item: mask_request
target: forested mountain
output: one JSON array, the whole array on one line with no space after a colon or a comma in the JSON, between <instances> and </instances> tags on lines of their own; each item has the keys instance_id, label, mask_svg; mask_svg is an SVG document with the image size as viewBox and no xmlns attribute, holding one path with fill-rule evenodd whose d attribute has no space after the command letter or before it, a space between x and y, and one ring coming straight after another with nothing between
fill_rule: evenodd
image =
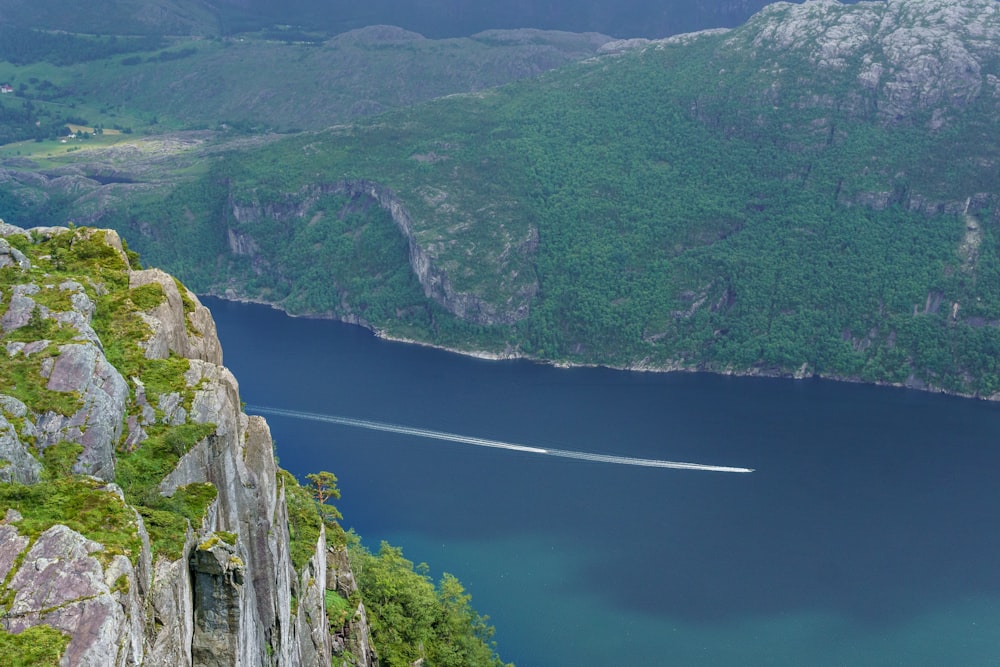
<instances>
[{"instance_id":1,"label":"forested mountain","mask_svg":"<svg viewBox=\"0 0 1000 667\"><path fill-rule=\"evenodd\" d=\"M991 0L898 0L888 3L772 5L739 29L688 35L636 46L498 89L445 98L317 133L247 139L228 147L191 134L178 144L137 144L126 160L121 147L46 161L8 163L2 194L27 217L64 215L115 226L156 263L170 267L199 289L273 302L293 312L322 314L361 322L394 335L455 347L552 360L646 368L827 376L924 386L987 396L1000 392L1000 273L996 233L1000 18ZM197 252L173 240L199 238Z\"/></svg>"},{"instance_id":2,"label":"forested mountain","mask_svg":"<svg viewBox=\"0 0 1000 667\"><path fill-rule=\"evenodd\" d=\"M87 3L69 3L58 0L1 0L0 5L0 24L24 28L108 35L172 35L217 34L220 28L220 20L217 10L208 3L197 0L99 0Z\"/></svg>"}]
</instances>

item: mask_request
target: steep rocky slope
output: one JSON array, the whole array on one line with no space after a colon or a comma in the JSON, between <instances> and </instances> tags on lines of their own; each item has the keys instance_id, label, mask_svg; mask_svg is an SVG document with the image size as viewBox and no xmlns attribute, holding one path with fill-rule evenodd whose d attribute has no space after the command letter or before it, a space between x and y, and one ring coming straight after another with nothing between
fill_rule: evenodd
<instances>
[{"instance_id":1,"label":"steep rocky slope","mask_svg":"<svg viewBox=\"0 0 1000 667\"><path fill-rule=\"evenodd\" d=\"M376 665L361 604L348 567L339 528L325 529L307 492L275 465L267 422L241 412L237 381L222 364L222 352L210 313L178 281L158 270L139 270L115 232L86 229L38 228L26 231L0 222L0 322L5 350L0 361L0 534L0 621L17 663L61 656L60 665L329 665L338 655L345 664ZM326 611L333 595L355 610L342 626L332 627ZM51 646L52 653L39 659L38 646Z\"/></svg>"},{"instance_id":2,"label":"steep rocky slope","mask_svg":"<svg viewBox=\"0 0 1000 667\"><path fill-rule=\"evenodd\" d=\"M811 80L793 82L778 76L778 84L760 91L770 102L799 107L817 106L848 111L860 117L876 116L882 123L923 122L931 129L939 129L978 101L982 101L994 117L1000 109L1000 94L997 65L1000 34L1000 5L987 1L964 2L895 0L884 2L864 2L848 6L832 0L816 0L800 5L781 2L769 5L727 42L725 48L746 56L759 70L777 72L801 61L811 68Z\"/></svg>"}]
</instances>

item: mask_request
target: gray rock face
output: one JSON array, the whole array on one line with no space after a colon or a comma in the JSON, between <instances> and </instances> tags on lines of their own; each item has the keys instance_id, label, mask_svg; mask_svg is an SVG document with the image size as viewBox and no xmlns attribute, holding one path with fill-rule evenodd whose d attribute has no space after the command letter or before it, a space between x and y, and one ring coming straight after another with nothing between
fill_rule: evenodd
<instances>
[{"instance_id":1,"label":"gray rock face","mask_svg":"<svg viewBox=\"0 0 1000 667\"><path fill-rule=\"evenodd\" d=\"M249 235L229 228L227 236L229 248L231 253L238 256L256 257L260 252L259 244Z\"/></svg>"},{"instance_id":2,"label":"gray rock face","mask_svg":"<svg viewBox=\"0 0 1000 667\"><path fill-rule=\"evenodd\" d=\"M192 663L209 667L225 667L242 663L239 642L243 635L241 631L241 612L243 607L244 579L243 561L236 554L234 548L223 543L218 543L209 548L199 547L192 550L190 560L190 569L193 577L194 603L194 629L192 643Z\"/></svg>"},{"instance_id":3,"label":"gray rock face","mask_svg":"<svg viewBox=\"0 0 1000 667\"><path fill-rule=\"evenodd\" d=\"M28 232L22 228L14 225L12 225L0 220L0 237L6 238L13 235L28 236Z\"/></svg>"},{"instance_id":4,"label":"gray rock face","mask_svg":"<svg viewBox=\"0 0 1000 667\"><path fill-rule=\"evenodd\" d=\"M0 329L6 332L13 331L28 325L33 316L53 320L76 330L75 339L93 344L103 350L103 346L91 325L95 305L85 293L82 286L72 281L67 281L58 286L60 290L70 292L71 309L66 311L54 311L47 307L37 304L32 296L37 294L42 290L37 284L29 283L14 286L8 308L0 320Z\"/></svg>"},{"instance_id":5,"label":"gray rock face","mask_svg":"<svg viewBox=\"0 0 1000 667\"><path fill-rule=\"evenodd\" d=\"M217 424L216 434L193 447L161 485L161 491L169 496L180 486L198 482L212 482L218 490L218 502L206 522L206 530L231 532L239 535L240 557L244 562L249 581L240 598L232 597L229 603L238 604L243 635L236 649L245 659L238 664L258 664L250 658L270 652L282 664L300 664L301 651L291 635L292 623L280 619L290 619L292 581L293 573L288 543L287 517L283 494L278 489L269 430L263 419L240 413L236 381L225 368L193 360L190 382L202 384L192 405L192 420ZM194 579L195 595L199 595L198 586L210 582ZM324 617L323 611L312 609L313 620Z\"/></svg>"},{"instance_id":6,"label":"gray rock face","mask_svg":"<svg viewBox=\"0 0 1000 667\"><path fill-rule=\"evenodd\" d=\"M184 313L184 303L176 282L171 276L157 269L130 272L129 280L130 288L159 283L167 299L150 312L141 315L153 331L153 335L144 343L147 359L164 359L172 352L180 356L222 365L222 350L216 334L214 322L207 308L202 305L195 295L185 289L187 299L194 304L194 312L188 314ZM189 325L194 331L189 333Z\"/></svg>"},{"instance_id":7,"label":"gray rock face","mask_svg":"<svg viewBox=\"0 0 1000 667\"><path fill-rule=\"evenodd\" d=\"M147 615L153 630L147 632L145 648L146 663L152 665L194 665L192 654L194 626L194 598L189 560L182 558L174 561L159 558L154 566L152 587L147 597ZM189 535L183 552L189 553L194 547L193 535Z\"/></svg>"},{"instance_id":8,"label":"gray rock face","mask_svg":"<svg viewBox=\"0 0 1000 667\"><path fill-rule=\"evenodd\" d=\"M325 658L331 654L332 647L331 636L328 627L319 627L313 622L312 615L316 610L325 606L325 595L327 578L326 563L327 565L325 531L322 531L313 556L303 569L299 576L297 589L298 593L298 606L293 630L296 644L300 647L300 664L318 667L326 665Z\"/></svg>"},{"instance_id":9,"label":"gray rock face","mask_svg":"<svg viewBox=\"0 0 1000 667\"><path fill-rule=\"evenodd\" d=\"M846 108L861 114L873 113L884 122L921 120L934 130L943 126L959 112L984 96L1000 112L997 63L997 41L1000 36L1000 6L994 0L891 0L843 5L835 0L811 0L802 4L778 3L765 8L727 42L729 48L738 49L759 62L762 68L777 67L790 56L804 59L817 68L816 86L804 86L808 93L798 99L784 99L784 92L776 88L770 92L785 103ZM843 82L851 92L835 99L822 89L833 80Z\"/></svg>"},{"instance_id":10,"label":"gray rock face","mask_svg":"<svg viewBox=\"0 0 1000 667\"><path fill-rule=\"evenodd\" d=\"M91 343L103 350L103 345L91 325L96 306L92 300L87 296L82 285L74 281L65 281L57 287L62 291L70 292L71 309L63 312L51 312L46 309L45 316L76 329L77 333L74 339Z\"/></svg>"},{"instance_id":11,"label":"gray rock face","mask_svg":"<svg viewBox=\"0 0 1000 667\"><path fill-rule=\"evenodd\" d=\"M23 253L15 248L4 238L0 238L0 268L4 268L10 266L15 265L24 270L30 269L30 263Z\"/></svg>"},{"instance_id":12,"label":"gray rock face","mask_svg":"<svg viewBox=\"0 0 1000 667\"><path fill-rule=\"evenodd\" d=\"M105 567L98 558L103 546L62 525L56 525L41 534L23 557L23 562L10 581L9 589L15 593L11 607L4 620L6 630L16 633L41 622L68 633L72 638L63 660L64 664L95 666L140 664L142 656L143 621L137 596L136 572L126 557L116 555ZM12 551L27 547L27 540L10 533L13 526L0 526L4 546L0 551L1 566Z\"/></svg>"},{"instance_id":13,"label":"gray rock face","mask_svg":"<svg viewBox=\"0 0 1000 667\"><path fill-rule=\"evenodd\" d=\"M601 45L598 49L598 54L602 55L613 54L617 54L646 46L650 43L650 40L645 38L632 38L630 39L620 39L611 41Z\"/></svg>"},{"instance_id":14,"label":"gray rock face","mask_svg":"<svg viewBox=\"0 0 1000 667\"><path fill-rule=\"evenodd\" d=\"M7 524L23 518L13 510L9 510L8 515L0 526L0 575L6 580L18 557L27 547L30 541L28 537L20 534L15 527Z\"/></svg>"},{"instance_id":15,"label":"gray rock face","mask_svg":"<svg viewBox=\"0 0 1000 667\"><path fill-rule=\"evenodd\" d=\"M377 667L380 663L372 641L366 611L364 604L359 605L348 626L345 644L346 651L356 658L354 664L359 667L363 665L373 667ZM347 665L346 661L341 664Z\"/></svg>"},{"instance_id":16,"label":"gray rock face","mask_svg":"<svg viewBox=\"0 0 1000 667\"><path fill-rule=\"evenodd\" d=\"M358 591L357 584L349 563L347 550L343 548L330 547L327 551L326 557L327 565L326 570L327 576L326 589L335 590L345 598Z\"/></svg>"},{"instance_id":17,"label":"gray rock face","mask_svg":"<svg viewBox=\"0 0 1000 667\"><path fill-rule=\"evenodd\" d=\"M53 391L78 393L82 399L82 408L69 417L53 412L46 412L37 420L37 446L42 449L63 440L80 443L84 449L73 469L76 473L92 475L106 481L114 480L114 448L121 434L129 391L124 380L96 346L88 343L62 345L49 374L47 388Z\"/></svg>"},{"instance_id":18,"label":"gray rock face","mask_svg":"<svg viewBox=\"0 0 1000 667\"><path fill-rule=\"evenodd\" d=\"M37 306L31 295L41 291L37 285L28 284L14 286L8 307L6 312L0 320L0 327L5 332L9 332L25 326L29 323L32 314Z\"/></svg>"},{"instance_id":19,"label":"gray rock face","mask_svg":"<svg viewBox=\"0 0 1000 667\"><path fill-rule=\"evenodd\" d=\"M21 441L16 428L7 418L0 414L0 467L0 483L16 482L22 484L33 484L38 482L40 473L42 469L40 462L31 455ZM29 427L33 429L28 422Z\"/></svg>"}]
</instances>

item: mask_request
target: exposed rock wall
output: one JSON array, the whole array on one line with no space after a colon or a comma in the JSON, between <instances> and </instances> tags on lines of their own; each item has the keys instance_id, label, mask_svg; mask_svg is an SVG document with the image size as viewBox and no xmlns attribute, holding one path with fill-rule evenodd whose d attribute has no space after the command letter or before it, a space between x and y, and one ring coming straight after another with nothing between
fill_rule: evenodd
<instances>
[{"instance_id":1,"label":"exposed rock wall","mask_svg":"<svg viewBox=\"0 0 1000 667\"><path fill-rule=\"evenodd\" d=\"M222 349L215 330L215 325L210 312L188 293L186 295L192 305L192 312L186 314L184 300L180 291L181 287L173 277L158 269L150 269L129 272L129 288L134 288L153 283L160 285L165 295L165 301L148 313L140 313L141 318L153 329L153 335L144 344L147 358L166 358L171 352L190 359L197 359L217 365L222 365Z\"/></svg>"},{"instance_id":2,"label":"exposed rock wall","mask_svg":"<svg viewBox=\"0 0 1000 667\"><path fill-rule=\"evenodd\" d=\"M497 295L488 297L478 290L457 288L454 279L445 266L449 263L440 256L444 246L421 240L418 225L401 199L389 188L377 182L364 179L350 179L336 182L312 185L297 193L289 193L279 202L230 202L233 220L241 227L227 229L229 248L233 255L250 257L257 271L280 271L280 267L271 266L253 237L253 225L266 219L278 221L284 224L304 224L318 198L323 195L342 194L352 198L368 198L388 213L407 241L410 266L427 296L460 318L482 325L513 324L527 317L531 301L539 289L535 278L525 281L518 277L523 272L512 267L535 252L538 243L537 230L530 228L525 238L511 244L501 259L494 258L490 261L497 264ZM473 243L467 252L475 252ZM515 280L507 280L511 274Z\"/></svg>"},{"instance_id":3,"label":"exposed rock wall","mask_svg":"<svg viewBox=\"0 0 1000 667\"><path fill-rule=\"evenodd\" d=\"M873 115L884 123L919 122L934 130L943 127L973 103L983 99L994 113L1000 112L1000 71L996 71L996 44L1000 34L1000 6L993 0L892 0L845 5L835 0L812 0L798 5L781 1L765 8L728 42L728 47L742 51L750 61L772 71L795 59L803 59L812 66L814 82L786 91L775 77L774 85L762 91L785 104L813 107L835 107L865 116Z\"/></svg>"},{"instance_id":4,"label":"exposed rock wall","mask_svg":"<svg viewBox=\"0 0 1000 667\"><path fill-rule=\"evenodd\" d=\"M528 316L530 302L538 288L537 282L532 282L527 286L504 296L500 301L488 299L477 293L456 289L452 279L431 247L419 241L413 219L401 200L388 188L376 182L367 180L344 180L334 185L333 190L353 197L366 196L376 201L391 217L408 241L410 265L422 285L426 296L433 299L460 318L483 325L512 324Z\"/></svg>"},{"instance_id":5,"label":"exposed rock wall","mask_svg":"<svg viewBox=\"0 0 1000 667\"><path fill-rule=\"evenodd\" d=\"M104 544L58 522L36 536L13 508L0 523L0 575L6 607L0 610L0 624L12 634L41 623L65 632L71 638L61 663L68 665L330 665L334 648L324 603L327 579L325 538L321 533L315 555L300 573L292 566L288 511L266 421L242 413L236 379L222 364L222 352L209 311L171 277L158 270L127 271L127 290L157 283L164 297L157 305L135 314L149 330L139 347L147 359L186 358L185 390L152 396L139 376L127 381L107 357L92 325L97 307L89 296L123 288L104 283L98 271L85 289L80 283L53 284L45 274L40 278L25 255L0 238L0 264L23 272L23 281L0 293L0 326L6 332L44 330L49 319L71 329L76 340L56 346L49 340L10 342L7 357L29 369L37 356L38 381L51 393L75 400L75 410L39 409L11 396L0 396L0 480L34 485L44 476L42 454L56 444L73 453L72 471L92 479L74 482L93 498L122 513L127 546ZM168 498L189 485L211 483L217 493L198 525L190 525L173 558L152 549L145 516L134 510L114 483L117 452L143 448L149 431L159 426L212 425L212 432L192 446L153 492ZM126 266L128 261L114 232L33 229L35 239L76 233L72 242L99 242ZM0 233L25 235L25 231L3 224ZM71 304L65 311L43 305L43 301ZM368 639L366 625L354 631ZM357 665L376 664L363 658Z\"/></svg>"},{"instance_id":6,"label":"exposed rock wall","mask_svg":"<svg viewBox=\"0 0 1000 667\"><path fill-rule=\"evenodd\" d=\"M105 547L62 525L56 525L46 531L33 542L24 554L23 563L13 575L8 586L15 594L12 604L3 621L8 632L17 633L31 626L44 623L74 636L62 662L71 665L126 665L141 664L143 655L143 624L142 601L131 584L135 583L136 571L124 556L116 556L108 563L103 563L97 556ZM3 541L11 550L28 547L28 539L11 532L12 526L7 525ZM115 586L120 576L129 584L124 586Z\"/></svg>"}]
</instances>

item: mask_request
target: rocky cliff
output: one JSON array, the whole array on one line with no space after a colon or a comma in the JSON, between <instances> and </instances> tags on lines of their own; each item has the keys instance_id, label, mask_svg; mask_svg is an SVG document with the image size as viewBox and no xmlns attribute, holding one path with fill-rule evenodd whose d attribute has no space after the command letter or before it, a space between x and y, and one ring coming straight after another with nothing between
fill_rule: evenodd
<instances>
[{"instance_id":1,"label":"rocky cliff","mask_svg":"<svg viewBox=\"0 0 1000 667\"><path fill-rule=\"evenodd\" d=\"M229 197L231 227L227 227L227 240L231 254L250 258L255 272L283 276L285 268L269 259L255 239L263 221L293 229L322 214L316 206L322 197L332 194L345 196L363 206L377 206L386 212L406 241L410 268L419 282L425 296L460 318L482 325L513 324L528 316L530 302L539 289L537 278L527 266L538 246L538 230L532 225L511 232L500 226L494 231L503 250L499 252L489 251L489 257L481 257L480 267L490 267L492 289L484 290L463 283L462 276L456 274L452 258L457 253L474 256L483 252L473 240L458 238L443 244L436 235L427 233L392 189L373 181L362 179L344 179L331 183L316 183L284 196L277 202L263 202L258 199L239 200ZM457 208L450 203L436 202L428 195L429 202L444 216L454 214ZM341 319L357 323L368 324L353 312L339 313ZM472 225L470 219L454 220L457 227Z\"/></svg>"},{"instance_id":2,"label":"rocky cliff","mask_svg":"<svg viewBox=\"0 0 1000 667\"><path fill-rule=\"evenodd\" d=\"M0 362L0 590L0 624L15 648L14 663L53 662L66 665L289 665L376 664L364 614L336 526L324 526L306 490L276 466L267 422L241 412L237 380L222 364L222 352L211 315L185 287L162 271L135 269L134 258L114 232L88 229L42 228L27 230L0 223L0 324L6 353ZM333 595L352 611L344 621L327 617Z\"/></svg>"},{"instance_id":3,"label":"rocky cliff","mask_svg":"<svg viewBox=\"0 0 1000 667\"><path fill-rule=\"evenodd\" d=\"M939 129L979 102L994 116L1000 108L1000 81L997 77L997 44L1000 39L1000 6L990 0L920 0L893 0L846 5L834 0L814 0L801 4L781 2L766 7L726 42L725 48L742 55L762 72L768 72L772 85L759 90L773 103L786 106L836 108L861 116L875 115L881 123L920 123L933 130ZM794 67L800 71L794 81L782 74ZM801 70L810 72L809 80L803 80Z\"/></svg>"}]
</instances>

